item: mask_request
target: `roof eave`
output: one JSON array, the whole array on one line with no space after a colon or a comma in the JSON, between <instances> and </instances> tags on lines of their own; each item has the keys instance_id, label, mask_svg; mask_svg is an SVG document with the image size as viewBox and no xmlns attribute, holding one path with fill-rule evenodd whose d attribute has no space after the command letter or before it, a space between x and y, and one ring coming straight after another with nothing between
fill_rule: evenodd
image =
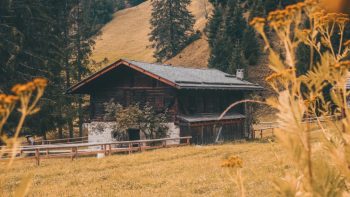
<instances>
[{"instance_id":1,"label":"roof eave","mask_svg":"<svg viewBox=\"0 0 350 197\"><path fill-rule=\"evenodd\" d=\"M179 89L193 89L210 90L236 90L253 91L260 91L264 90L264 88L260 86L244 87L221 87L223 86L218 87L214 87L200 86L179 86L178 90Z\"/></svg>"},{"instance_id":2,"label":"roof eave","mask_svg":"<svg viewBox=\"0 0 350 197\"><path fill-rule=\"evenodd\" d=\"M180 87L179 85L171 81L161 77L157 75L139 67L123 59L120 59L112 64L108 66L107 66L93 74L74 85L69 88L66 90L66 94L87 94L83 92L79 92L79 89L88 83L94 80L100 76L106 73L120 65L125 65L135 70L145 74L151 77L171 86L177 89L181 88Z\"/></svg>"},{"instance_id":3,"label":"roof eave","mask_svg":"<svg viewBox=\"0 0 350 197\"><path fill-rule=\"evenodd\" d=\"M83 93L79 93L79 89L88 83L100 76L109 71L113 69L117 66L121 64L124 60L122 59L119 60L111 64L92 74L86 78L82 80L76 84L67 89L66 92L68 94L85 94Z\"/></svg>"}]
</instances>

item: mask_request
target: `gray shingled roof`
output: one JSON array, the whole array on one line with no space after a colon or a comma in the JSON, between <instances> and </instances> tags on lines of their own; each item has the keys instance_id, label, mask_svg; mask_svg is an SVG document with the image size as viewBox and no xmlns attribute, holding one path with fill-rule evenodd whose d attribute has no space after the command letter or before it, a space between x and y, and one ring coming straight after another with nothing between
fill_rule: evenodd
<instances>
[{"instance_id":1,"label":"gray shingled roof","mask_svg":"<svg viewBox=\"0 0 350 197\"><path fill-rule=\"evenodd\" d=\"M202 69L181 67L168 65L154 64L124 59L124 60L136 66L145 70L168 80L176 84L181 88L192 88L225 89L262 89L262 87L256 84L251 83L247 81L238 79L233 75L228 74L223 72L216 69Z\"/></svg>"},{"instance_id":2,"label":"gray shingled roof","mask_svg":"<svg viewBox=\"0 0 350 197\"><path fill-rule=\"evenodd\" d=\"M237 90L262 90L263 88L256 84L251 83L247 81L238 79L234 76L215 69L202 69L181 67L168 65L154 64L142 62L131 60L122 59L106 67L95 73L71 87L66 91L69 93L77 93L80 89L89 84L93 82L96 78L101 77L106 73L116 68L120 65L124 65L132 67L137 67L138 69L146 71L151 74L164 79L172 83L176 88L181 89L214 89Z\"/></svg>"},{"instance_id":3,"label":"gray shingled roof","mask_svg":"<svg viewBox=\"0 0 350 197\"><path fill-rule=\"evenodd\" d=\"M218 121L221 114L196 114L194 115L190 115L188 116L182 115L176 117L181 121L189 123L203 122L212 121ZM245 117L244 115L237 113L230 113L232 114L227 114L220 120L225 120L240 119L244 119Z\"/></svg>"}]
</instances>

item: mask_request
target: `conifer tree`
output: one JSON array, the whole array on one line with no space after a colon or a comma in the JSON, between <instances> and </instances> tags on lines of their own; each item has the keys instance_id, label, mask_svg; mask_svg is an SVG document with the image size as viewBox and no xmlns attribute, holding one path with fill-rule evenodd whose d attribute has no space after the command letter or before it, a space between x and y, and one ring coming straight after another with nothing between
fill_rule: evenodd
<instances>
[{"instance_id":1,"label":"conifer tree","mask_svg":"<svg viewBox=\"0 0 350 197\"><path fill-rule=\"evenodd\" d=\"M152 8L152 16L150 21L152 30L149 36L151 37L149 39L152 43L151 47L155 49L154 57L159 61L165 60L174 56L182 49L187 45L193 33L194 18L187 8L191 1L189 0L151 0Z\"/></svg>"},{"instance_id":2,"label":"conifer tree","mask_svg":"<svg viewBox=\"0 0 350 197\"><path fill-rule=\"evenodd\" d=\"M146 0L128 0L128 2L131 6L135 6L140 4L144 2Z\"/></svg>"},{"instance_id":3,"label":"conifer tree","mask_svg":"<svg viewBox=\"0 0 350 197\"><path fill-rule=\"evenodd\" d=\"M230 0L216 4L213 17L210 20L207 31L209 44L211 51L209 62L209 67L216 68L233 74L237 68L245 68L248 64L255 64L258 56L259 46L254 33L243 17L243 11L239 0Z\"/></svg>"},{"instance_id":4,"label":"conifer tree","mask_svg":"<svg viewBox=\"0 0 350 197\"><path fill-rule=\"evenodd\" d=\"M217 5L219 6L215 6L215 8L212 17L211 17L207 27L206 26L206 31L210 48L214 49L216 39L219 38L221 30L222 30L223 26L222 27L223 17L223 13L221 5Z\"/></svg>"},{"instance_id":5,"label":"conifer tree","mask_svg":"<svg viewBox=\"0 0 350 197\"><path fill-rule=\"evenodd\" d=\"M40 135L45 135L45 131L54 131L58 128L59 136L63 138L63 130L65 123L70 131L70 136L73 136L73 124L79 116L79 126L81 129L82 117L82 100L78 97L64 94L65 90L88 73L88 69L89 57L93 44L92 38L98 31L100 27L98 25L104 22L101 17L112 13L112 12L105 0L64 0L60 1L52 0L32 0L28 1L18 0L5 0L0 2L0 93L11 88L14 84L28 81L35 77L44 77L49 80L49 84L40 103L40 112L29 118L25 125L24 130ZM11 131L11 118L8 125L7 131Z\"/></svg>"}]
</instances>

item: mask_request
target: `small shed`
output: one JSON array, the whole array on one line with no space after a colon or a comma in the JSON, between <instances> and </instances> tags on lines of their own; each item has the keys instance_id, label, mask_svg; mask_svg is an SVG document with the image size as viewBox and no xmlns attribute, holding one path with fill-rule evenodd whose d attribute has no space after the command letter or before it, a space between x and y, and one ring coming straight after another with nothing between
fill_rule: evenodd
<instances>
[{"instance_id":1,"label":"small shed","mask_svg":"<svg viewBox=\"0 0 350 197\"><path fill-rule=\"evenodd\" d=\"M84 124L84 128L88 130L90 141L95 141L112 140L113 122L108 121L103 118L106 112L104 108L104 104L112 99L124 106L136 103L142 104L149 103L152 107L158 111L168 110L168 125L169 129L168 136L172 137L192 135L192 143L199 144L203 144L212 143L218 140L229 140L242 139L249 136L251 126L249 121L250 117L246 105L242 104L229 111L225 117L219 120L219 116L230 104L244 99L251 93L255 91L262 90L262 87L239 78L233 75L214 69L201 69L159 64L154 64L130 60L121 59L95 73L68 89L67 92L71 94L85 94L90 96L90 121ZM136 136L135 131L131 135Z\"/></svg>"}]
</instances>

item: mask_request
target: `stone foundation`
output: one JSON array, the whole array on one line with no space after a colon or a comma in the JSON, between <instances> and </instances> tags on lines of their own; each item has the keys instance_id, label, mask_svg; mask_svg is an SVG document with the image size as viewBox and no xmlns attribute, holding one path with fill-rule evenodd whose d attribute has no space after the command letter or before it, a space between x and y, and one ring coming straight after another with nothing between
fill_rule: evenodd
<instances>
[{"instance_id":1,"label":"stone foundation","mask_svg":"<svg viewBox=\"0 0 350 197\"><path fill-rule=\"evenodd\" d=\"M85 123L83 124L83 128L86 133L88 133L88 142L94 143L107 142L114 141L113 136L113 134L116 129L116 122L93 122L89 123ZM167 137L169 138L173 138L180 137L180 128L177 126L172 122L170 123L166 123L169 129L167 133ZM178 144L181 142L178 140L169 140L168 139L167 144ZM140 136L141 139L145 139L145 137L141 131Z\"/></svg>"},{"instance_id":2,"label":"stone foundation","mask_svg":"<svg viewBox=\"0 0 350 197\"><path fill-rule=\"evenodd\" d=\"M113 138L112 133L115 131L116 127L116 123L114 122L93 122L89 123L84 123L83 125L83 129L86 129L88 134L88 142L91 143L109 142L113 141Z\"/></svg>"},{"instance_id":3,"label":"stone foundation","mask_svg":"<svg viewBox=\"0 0 350 197\"><path fill-rule=\"evenodd\" d=\"M180 137L180 130L179 126L178 126L173 123L169 123L165 124L167 125L169 129L167 133L167 137L170 138L175 138ZM179 144L180 142L180 140L169 140L165 143L170 144Z\"/></svg>"}]
</instances>

